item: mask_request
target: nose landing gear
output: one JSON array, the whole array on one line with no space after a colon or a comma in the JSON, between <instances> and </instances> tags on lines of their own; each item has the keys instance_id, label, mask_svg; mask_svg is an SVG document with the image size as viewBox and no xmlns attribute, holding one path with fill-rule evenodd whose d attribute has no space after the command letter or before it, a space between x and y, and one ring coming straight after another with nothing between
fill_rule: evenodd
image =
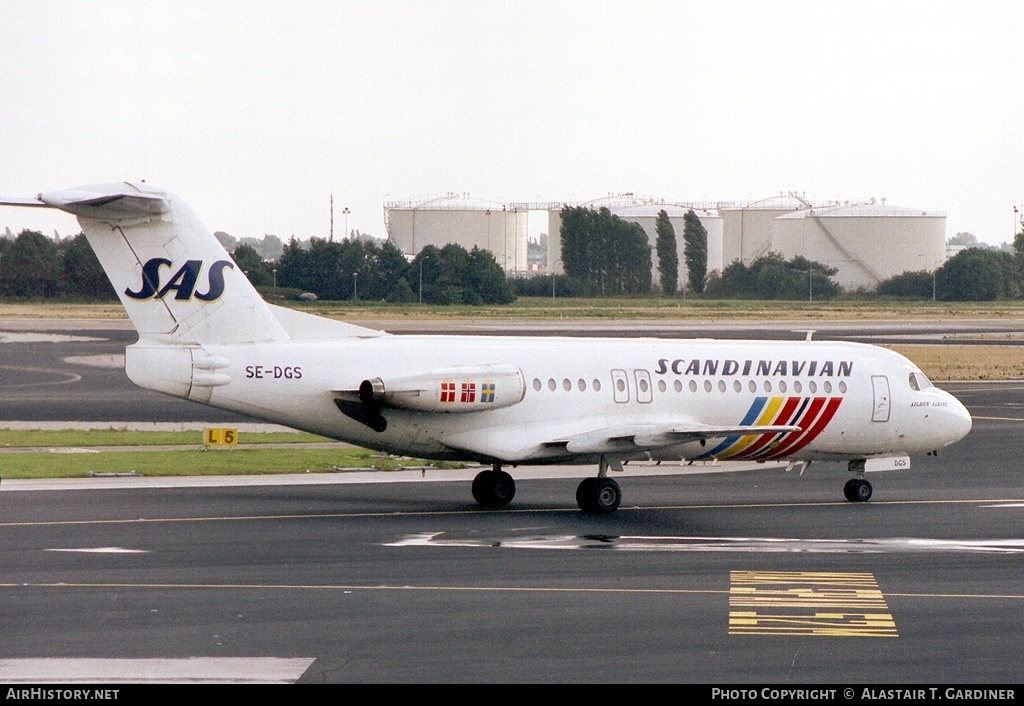
<instances>
[{"instance_id":1,"label":"nose landing gear","mask_svg":"<svg viewBox=\"0 0 1024 706\"><path fill-rule=\"evenodd\" d=\"M844 485L844 494L847 500L854 502L865 502L869 500L872 494L872 485L867 481L860 478L852 478Z\"/></svg>"}]
</instances>

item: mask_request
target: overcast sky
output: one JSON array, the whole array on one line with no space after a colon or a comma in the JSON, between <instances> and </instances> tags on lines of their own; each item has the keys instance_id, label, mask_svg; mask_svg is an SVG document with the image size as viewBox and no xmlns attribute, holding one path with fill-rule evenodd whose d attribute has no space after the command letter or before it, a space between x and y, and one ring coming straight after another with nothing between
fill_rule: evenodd
<instances>
[{"instance_id":1,"label":"overcast sky","mask_svg":"<svg viewBox=\"0 0 1024 706\"><path fill-rule=\"evenodd\" d=\"M349 207L348 227L384 237L383 201L448 191L505 201L581 201L630 191L671 200L749 200L796 190L815 201L887 198L887 203L947 212L947 237L965 230L994 245L1013 238L1014 208L1024 203L1024 27L1021 5L1014 1L930 2L649 2L383 1L193 2L181 0L0 1L0 194L11 196L92 183L144 179L185 196L211 228L238 236L327 236L330 194L334 196L336 238L345 230L342 208ZM0 207L0 225L77 232L77 222L65 215Z\"/></svg>"}]
</instances>

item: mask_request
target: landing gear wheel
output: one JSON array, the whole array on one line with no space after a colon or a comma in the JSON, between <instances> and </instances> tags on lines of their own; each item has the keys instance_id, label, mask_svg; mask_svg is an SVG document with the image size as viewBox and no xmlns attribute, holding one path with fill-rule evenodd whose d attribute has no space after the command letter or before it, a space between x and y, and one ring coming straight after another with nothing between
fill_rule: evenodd
<instances>
[{"instance_id":1,"label":"landing gear wheel","mask_svg":"<svg viewBox=\"0 0 1024 706\"><path fill-rule=\"evenodd\" d=\"M474 479L472 485L472 493L475 500L481 505L492 508L503 507L509 504L515 496L515 482L511 475L501 470L487 470L479 473Z\"/></svg>"},{"instance_id":2,"label":"landing gear wheel","mask_svg":"<svg viewBox=\"0 0 1024 706\"><path fill-rule=\"evenodd\" d=\"M854 478L848 481L844 487L844 494L847 500L854 502L865 502L869 500L872 494L872 485L867 481L862 479Z\"/></svg>"},{"instance_id":3,"label":"landing gear wheel","mask_svg":"<svg viewBox=\"0 0 1024 706\"><path fill-rule=\"evenodd\" d=\"M578 505L584 513L593 514L610 514L616 511L621 501L621 489L615 480L608 478L590 477L584 479L578 487L576 495Z\"/></svg>"}]
</instances>

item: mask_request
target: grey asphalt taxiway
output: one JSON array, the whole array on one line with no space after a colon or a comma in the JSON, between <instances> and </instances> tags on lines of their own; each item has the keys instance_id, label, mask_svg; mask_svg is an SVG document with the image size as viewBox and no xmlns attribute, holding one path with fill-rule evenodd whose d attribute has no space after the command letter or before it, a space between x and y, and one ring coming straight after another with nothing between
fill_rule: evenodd
<instances>
[{"instance_id":1,"label":"grey asphalt taxiway","mask_svg":"<svg viewBox=\"0 0 1024 706\"><path fill-rule=\"evenodd\" d=\"M81 490L0 482L0 596L0 681L110 681L489 682L667 682L739 684L1015 683L1020 681L1019 635L1024 631L1024 441L1024 382L944 384L967 405L976 421L969 437L934 457L915 458L911 471L873 475L874 498L856 505L841 498L847 472L839 464L813 464L803 475L770 465L733 473L722 468L629 466L619 475L624 505L611 517L584 516L574 504L576 479L592 469L545 469L520 475L514 504L502 511L484 511L473 504L466 471L415 474L339 474L290 482L147 486L133 479ZM3 345L3 422L23 417L93 421L108 401L121 411L151 421L181 403L181 419L204 421L205 409L120 385L117 369L97 364L134 336L103 329L69 334L101 340L27 340Z\"/></svg>"}]
</instances>

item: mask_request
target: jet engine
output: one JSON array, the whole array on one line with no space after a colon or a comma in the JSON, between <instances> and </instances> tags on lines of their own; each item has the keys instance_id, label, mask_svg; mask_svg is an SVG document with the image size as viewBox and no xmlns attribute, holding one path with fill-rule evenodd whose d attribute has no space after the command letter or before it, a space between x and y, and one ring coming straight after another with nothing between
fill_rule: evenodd
<instances>
[{"instance_id":1,"label":"jet engine","mask_svg":"<svg viewBox=\"0 0 1024 706\"><path fill-rule=\"evenodd\" d=\"M526 388L525 378L519 368L512 366L477 366L448 369L404 376L380 377L364 380L358 388L359 399L369 407L391 407L425 412L458 413L476 412L512 406L524 399Z\"/></svg>"}]
</instances>

